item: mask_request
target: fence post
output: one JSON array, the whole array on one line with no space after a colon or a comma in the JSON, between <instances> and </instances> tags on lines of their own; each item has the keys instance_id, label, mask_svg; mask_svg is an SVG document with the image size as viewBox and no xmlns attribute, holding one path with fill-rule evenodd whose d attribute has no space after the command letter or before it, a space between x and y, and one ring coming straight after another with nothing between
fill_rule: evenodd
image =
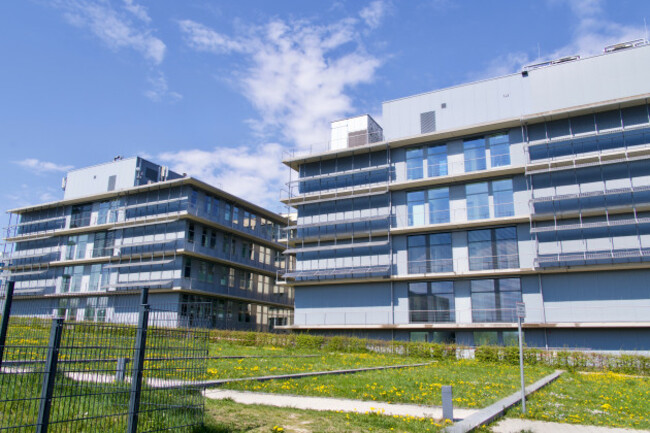
<instances>
[{"instance_id":1,"label":"fence post","mask_svg":"<svg viewBox=\"0 0 650 433\"><path fill-rule=\"evenodd\" d=\"M142 385L143 368L145 355L147 330L149 313L148 294L148 288L143 288L141 294L139 315L134 354L130 395L128 417L127 433L137 433L140 400Z\"/></svg>"},{"instance_id":2,"label":"fence post","mask_svg":"<svg viewBox=\"0 0 650 433\"><path fill-rule=\"evenodd\" d=\"M0 370L3 362L3 357L5 348L6 338L10 316L12 302L14 290L14 281L8 281L5 296L5 302L3 308L2 317L0 325Z\"/></svg>"},{"instance_id":3,"label":"fence post","mask_svg":"<svg viewBox=\"0 0 650 433\"><path fill-rule=\"evenodd\" d=\"M452 421L454 420L453 415L453 405L452 386L442 386L441 390L442 396L443 419Z\"/></svg>"},{"instance_id":4,"label":"fence post","mask_svg":"<svg viewBox=\"0 0 650 433\"><path fill-rule=\"evenodd\" d=\"M57 365L63 326L64 322L64 318L54 318L52 322L47 357L45 365L43 382L42 385L36 432L37 433L45 433L48 431L51 405L57 370Z\"/></svg>"},{"instance_id":5,"label":"fence post","mask_svg":"<svg viewBox=\"0 0 650 433\"><path fill-rule=\"evenodd\" d=\"M115 381L121 383L122 381L123 383L126 376L126 372L128 361L129 363L129 358L118 358L117 361L116 372Z\"/></svg>"}]
</instances>

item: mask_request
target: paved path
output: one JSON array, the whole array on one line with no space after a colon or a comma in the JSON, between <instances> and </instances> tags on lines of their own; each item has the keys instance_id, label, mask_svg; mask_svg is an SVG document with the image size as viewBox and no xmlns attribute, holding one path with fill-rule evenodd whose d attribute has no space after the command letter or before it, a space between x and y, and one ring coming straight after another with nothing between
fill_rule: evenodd
<instances>
[{"instance_id":1,"label":"paved path","mask_svg":"<svg viewBox=\"0 0 650 433\"><path fill-rule=\"evenodd\" d=\"M266 393L237 391L216 389L211 389L204 392L206 398L215 399L224 399L229 398L238 403L267 405L271 406L324 411L338 411L364 413L369 412L381 413L385 415L392 415L420 417L442 419L442 408L435 406L425 406L405 404L394 404L372 401L366 401L336 398L299 396ZM454 408L454 418L463 418L476 412L476 410Z\"/></svg>"},{"instance_id":2,"label":"paved path","mask_svg":"<svg viewBox=\"0 0 650 433\"><path fill-rule=\"evenodd\" d=\"M642 430L604 427L570 424L517 419L504 419L491 429L495 433L518 433L523 430L535 433L547 433L549 432L558 433L650 433L646 430Z\"/></svg>"}]
</instances>

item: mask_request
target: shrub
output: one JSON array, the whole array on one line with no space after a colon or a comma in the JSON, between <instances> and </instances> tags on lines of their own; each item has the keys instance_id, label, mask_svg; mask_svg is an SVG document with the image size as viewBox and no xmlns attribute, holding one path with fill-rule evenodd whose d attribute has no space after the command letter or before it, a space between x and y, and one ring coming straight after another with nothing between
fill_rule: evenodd
<instances>
[{"instance_id":1,"label":"shrub","mask_svg":"<svg viewBox=\"0 0 650 433\"><path fill-rule=\"evenodd\" d=\"M490 346L480 346L475 349L475 359L480 362L499 362L499 348Z\"/></svg>"},{"instance_id":2,"label":"shrub","mask_svg":"<svg viewBox=\"0 0 650 433\"><path fill-rule=\"evenodd\" d=\"M323 345L324 341L324 337L320 336L314 336L307 334L298 334L296 337L296 348L306 349L319 350Z\"/></svg>"}]
</instances>

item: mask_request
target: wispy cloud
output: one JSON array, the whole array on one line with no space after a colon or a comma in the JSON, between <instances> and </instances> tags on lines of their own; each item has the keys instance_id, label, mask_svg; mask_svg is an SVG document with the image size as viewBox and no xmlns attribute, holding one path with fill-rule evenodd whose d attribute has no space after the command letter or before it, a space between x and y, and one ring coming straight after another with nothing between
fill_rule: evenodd
<instances>
[{"instance_id":1,"label":"wispy cloud","mask_svg":"<svg viewBox=\"0 0 650 433\"><path fill-rule=\"evenodd\" d=\"M379 27L386 15L388 11L389 4L385 1L381 0L375 0L367 6L360 11L359 15L365 22L369 27L373 29Z\"/></svg>"},{"instance_id":2,"label":"wispy cloud","mask_svg":"<svg viewBox=\"0 0 650 433\"><path fill-rule=\"evenodd\" d=\"M549 0L549 6L567 7L576 18L571 41L560 47L544 53L530 53L522 51L504 54L494 59L483 72L472 74L472 78L487 78L514 72L521 69L525 65L575 55L586 56L595 55L603 52L604 47L620 42L644 38L645 30L642 25L636 26L624 25L611 20L603 9L601 0Z\"/></svg>"},{"instance_id":3,"label":"wispy cloud","mask_svg":"<svg viewBox=\"0 0 650 433\"><path fill-rule=\"evenodd\" d=\"M63 165L52 162L46 161L42 161L38 159L32 158L28 158L23 160L17 161L13 161L13 163L31 171L38 173L47 173L62 172L66 172L74 168L72 165Z\"/></svg>"},{"instance_id":4,"label":"wispy cloud","mask_svg":"<svg viewBox=\"0 0 650 433\"><path fill-rule=\"evenodd\" d=\"M196 50L217 54L236 53L244 56L248 66L235 71L242 92L257 110L262 120L261 126L256 121L261 132L279 133L280 137L302 147L327 139L329 122L354 111L353 103L346 93L352 87L372 81L382 61L364 50L361 32L367 28L364 21L349 17L327 25L319 25L303 20L286 21L275 19L265 25L252 27L246 34L231 36L223 34L197 22L185 20L178 23L188 45Z\"/></svg>"},{"instance_id":5,"label":"wispy cloud","mask_svg":"<svg viewBox=\"0 0 650 433\"><path fill-rule=\"evenodd\" d=\"M147 24L151 21L145 9L131 1L125 1L118 7L105 0L57 0L54 4L63 10L66 21L78 27L88 29L98 38L110 48L116 50L124 48L130 48L140 53L147 59L157 65L163 61L165 55L166 47L162 40L153 35L153 31ZM137 18L137 22L132 18Z\"/></svg>"},{"instance_id":6,"label":"wispy cloud","mask_svg":"<svg viewBox=\"0 0 650 433\"><path fill-rule=\"evenodd\" d=\"M180 21L179 26L188 46L197 51L218 55L235 54L244 61L236 66L232 73L240 90L258 112L260 119L248 120L251 129L265 144L235 148L218 148L212 151L191 150L162 154L160 158L175 164L175 168L221 186L232 193L241 195L276 210L280 190L289 170L280 163L284 152L290 147L306 149L315 144L327 144L330 122L355 112L356 108L348 94L351 89L359 85L372 82L381 63L380 59L365 50L363 42L367 32L380 25L387 8L385 1L374 1L355 16L349 16L327 24L317 24L312 21L272 19L264 25L246 26L246 30L232 35L219 32L203 24L189 20ZM289 143L283 146L277 141Z\"/></svg>"},{"instance_id":7,"label":"wispy cloud","mask_svg":"<svg viewBox=\"0 0 650 433\"><path fill-rule=\"evenodd\" d=\"M167 101L173 103L182 99L182 95L176 92L169 90L166 78L162 72L159 71L154 75L148 78L151 88L144 92L144 95L151 100L155 102Z\"/></svg>"},{"instance_id":8,"label":"wispy cloud","mask_svg":"<svg viewBox=\"0 0 650 433\"><path fill-rule=\"evenodd\" d=\"M159 69L166 55L167 47L161 39L155 36L155 30L151 26L152 20L145 7L132 0L54 0L52 4L63 11L65 19L72 25L89 31L105 45L115 51L129 49L139 53L154 71L149 79L150 89L144 92L145 96L154 101L175 101L180 99L180 94L169 90L164 74Z\"/></svg>"},{"instance_id":9,"label":"wispy cloud","mask_svg":"<svg viewBox=\"0 0 650 433\"><path fill-rule=\"evenodd\" d=\"M158 155L157 159L169 163L172 169L178 172L187 173L202 180L255 203L265 206L274 211L278 211L280 192L287 168L279 164L284 150L280 144L274 143L268 143L260 146L224 147L216 148L210 151L194 149L163 153Z\"/></svg>"}]
</instances>

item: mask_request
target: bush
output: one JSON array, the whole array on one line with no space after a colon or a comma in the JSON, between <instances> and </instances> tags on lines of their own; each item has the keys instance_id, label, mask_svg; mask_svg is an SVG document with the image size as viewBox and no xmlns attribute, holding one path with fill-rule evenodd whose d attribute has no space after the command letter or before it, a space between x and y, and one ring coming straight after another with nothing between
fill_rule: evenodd
<instances>
[{"instance_id":1,"label":"bush","mask_svg":"<svg viewBox=\"0 0 650 433\"><path fill-rule=\"evenodd\" d=\"M490 346L480 346L475 349L475 359L480 362L487 362L494 363L499 361L499 348Z\"/></svg>"},{"instance_id":2,"label":"bush","mask_svg":"<svg viewBox=\"0 0 650 433\"><path fill-rule=\"evenodd\" d=\"M320 336L314 336L307 334L300 334L296 336L296 347L298 348L305 349L320 350L323 345L324 341L324 337Z\"/></svg>"}]
</instances>

